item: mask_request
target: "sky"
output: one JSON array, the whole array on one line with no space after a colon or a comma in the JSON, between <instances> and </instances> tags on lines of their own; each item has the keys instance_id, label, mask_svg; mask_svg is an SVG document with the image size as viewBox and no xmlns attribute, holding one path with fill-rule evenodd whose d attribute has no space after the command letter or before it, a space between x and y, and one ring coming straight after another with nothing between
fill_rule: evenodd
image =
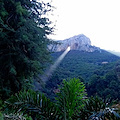
<instances>
[{"instance_id":1,"label":"sky","mask_svg":"<svg viewBox=\"0 0 120 120\"><path fill-rule=\"evenodd\" d=\"M63 40L67 38L69 38L75 35L82 34L86 35L89 39L90 38L92 45L94 45L103 49L110 50L120 51L120 0L52 0L52 2L51 4L57 9L54 9L53 15L51 18L51 19L56 26L55 27L54 35L50 36L52 39L59 40Z\"/></svg>"}]
</instances>

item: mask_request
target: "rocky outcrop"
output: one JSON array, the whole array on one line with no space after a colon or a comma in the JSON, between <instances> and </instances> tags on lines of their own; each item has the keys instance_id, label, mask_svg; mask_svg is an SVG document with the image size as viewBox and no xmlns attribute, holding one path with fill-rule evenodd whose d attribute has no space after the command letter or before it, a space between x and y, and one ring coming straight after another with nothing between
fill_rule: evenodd
<instances>
[{"instance_id":1,"label":"rocky outcrop","mask_svg":"<svg viewBox=\"0 0 120 120\"><path fill-rule=\"evenodd\" d=\"M98 51L100 51L100 48L96 47L91 45L91 42L89 38L82 34L75 36L68 39L57 41L59 44L49 45L49 47L50 51L57 52L63 51L67 49L68 46L70 46L71 50L76 50L89 52L93 52L97 50Z\"/></svg>"}]
</instances>

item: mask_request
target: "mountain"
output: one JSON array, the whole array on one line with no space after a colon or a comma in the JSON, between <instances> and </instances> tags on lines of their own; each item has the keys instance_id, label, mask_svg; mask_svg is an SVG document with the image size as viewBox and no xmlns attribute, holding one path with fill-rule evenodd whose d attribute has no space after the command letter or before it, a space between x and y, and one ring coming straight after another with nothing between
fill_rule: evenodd
<instances>
[{"instance_id":1,"label":"mountain","mask_svg":"<svg viewBox=\"0 0 120 120\"><path fill-rule=\"evenodd\" d=\"M45 93L49 98L53 99L53 96L57 95L55 93L58 89L58 85L60 85L63 79L78 78L82 81L84 82L88 96L92 96L97 95L103 98L105 97L115 99L120 99L120 57L117 56L109 52L99 48L91 45L91 42L89 38L82 34L60 41L56 41L60 43L58 44L50 45L49 48L52 52L51 54L53 62L53 65L57 63L59 63L58 65L52 73L50 77L48 78L44 87L40 89L40 84L37 83L36 88L37 89L39 89ZM65 53L64 51L66 50L69 45L71 49L66 55L60 63L57 61L61 59L60 55L61 56ZM47 69L50 70L52 69Z\"/></svg>"},{"instance_id":2,"label":"mountain","mask_svg":"<svg viewBox=\"0 0 120 120\"><path fill-rule=\"evenodd\" d=\"M89 38L82 34L78 35L77 35L67 39L58 41L56 41L60 44L53 44L49 46L49 50L55 52L65 51L66 50L69 45L71 49L71 50L75 50L84 51L88 52L101 51L100 48L96 47L91 45L91 42Z\"/></svg>"},{"instance_id":3,"label":"mountain","mask_svg":"<svg viewBox=\"0 0 120 120\"><path fill-rule=\"evenodd\" d=\"M109 71L109 70L113 69L116 63L120 58L120 57L113 54L108 51L106 51L97 47L91 45L91 42L89 38L82 34L76 36L75 36L74 36L68 39L67 39L59 41L56 41L60 43L61 44L53 44L49 46L49 49L54 52L51 54L54 62L58 59L61 54L62 56L63 51L67 49L67 48L69 45L71 49L65 57L60 64L56 69L56 70L53 74L52 79L58 79L60 80L70 78L79 77L79 76L83 78L85 81L89 81L90 79L96 72L102 75L103 75Z\"/></svg>"}]
</instances>

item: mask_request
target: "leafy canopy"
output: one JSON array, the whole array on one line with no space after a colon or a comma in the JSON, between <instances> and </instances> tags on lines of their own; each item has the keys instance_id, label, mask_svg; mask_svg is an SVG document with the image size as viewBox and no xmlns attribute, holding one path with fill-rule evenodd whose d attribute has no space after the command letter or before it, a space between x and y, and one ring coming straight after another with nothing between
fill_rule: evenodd
<instances>
[{"instance_id":1,"label":"leafy canopy","mask_svg":"<svg viewBox=\"0 0 120 120\"><path fill-rule=\"evenodd\" d=\"M47 35L51 34L53 30L53 28L49 27L50 23L51 23L49 19L45 16L50 10L51 12L51 6L49 3L37 2L37 0L1 0L0 3L0 95L2 98L6 98L8 96L12 93L14 93L20 90L24 87L25 82L27 79L30 83L30 78L35 75L39 73L41 74L45 66L45 63L48 62L49 58L49 53L47 49L47 45L51 42L50 41L47 37Z\"/></svg>"}]
</instances>

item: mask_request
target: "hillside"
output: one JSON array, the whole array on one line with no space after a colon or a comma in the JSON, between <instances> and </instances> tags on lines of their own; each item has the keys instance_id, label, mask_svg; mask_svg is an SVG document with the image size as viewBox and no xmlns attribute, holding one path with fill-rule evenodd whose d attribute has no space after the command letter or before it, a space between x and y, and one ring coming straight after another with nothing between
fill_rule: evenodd
<instances>
[{"instance_id":1,"label":"hillside","mask_svg":"<svg viewBox=\"0 0 120 120\"><path fill-rule=\"evenodd\" d=\"M83 34L78 34L80 35L77 35L67 39L59 41L56 41L60 44L52 44L49 46L49 50L53 52L52 55L51 53L54 63L57 59L67 48L69 46L71 50L69 52L63 60L56 70L53 75L53 77L57 75L58 73L58 77L61 79L64 79L73 77L77 77L81 76L85 81L89 81L90 78L96 70L105 69L101 74L104 74L106 70L106 69L108 70L110 66L112 70L112 68L115 61L119 60L119 57L106 51L99 48L91 45L91 40ZM104 68L107 67L109 67L108 68Z\"/></svg>"},{"instance_id":2,"label":"hillside","mask_svg":"<svg viewBox=\"0 0 120 120\"><path fill-rule=\"evenodd\" d=\"M103 50L95 46L92 46L89 38L82 34L69 38L61 41L56 41L60 44L53 44L49 46L49 50L53 52L52 55L51 53L53 63L52 68L50 71L54 69L56 69L50 73L52 73L49 77L49 74L46 74L47 81L46 84L42 90L45 94L46 93L52 100L55 95L55 91L57 91L58 85L60 85L64 79L79 78L85 84L88 96L93 96L97 94L99 96L103 98L106 97L106 98L119 99L120 101L120 57L117 56L113 54L108 51ZM67 53L65 57L63 59L59 64L58 59L62 54L63 56L64 51L67 51L66 53ZM68 47L70 47L70 51L68 51L67 52ZM39 89L39 84L35 87ZM57 64L58 64L57 67L53 66Z\"/></svg>"},{"instance_id":3,"label":"hillside","mask_svg":"<svg viewBox=\"0 0 120 120\"><path fill-rule=\"evenodd\" d=\"M119 84L120 78L120 63L119 61L120 57L119 57L108 52L104 50L91 52L88 52L76 50L71 50L65 57L52 75L52 76L47 82L44 90L42 91L44 92L50 97L54 96L54 92L61 83L63 79L76 78L78 78L86 84L86 87L88 95L89 96L97 94L102 97L107 96L113 96L115 99L118 98L120 99L120 88ZM57 61L55 60L64 52L60 51L62 52L58 52L52 53L52 55L53 61ZM117 88L117 92L116 90Z\"/></svg>"},{"instance_id":4,"label":"hillside","mask_svg":"<svg viewBox=\"0 0 120 120\"><path fill-rule=\"evenodd\" d=\"M70 51L63 60L53 75L54 77L54 74L58 74L61 79L63 79L71 77L77 77L81 76L83 79L88 80L89 80L90 76L97 70L104 69L108 69L113 67L114 63L115 62L120 59L119 58L119 57L112 54L106 51L102 50L101 52L97 51L93 52L83 52L75 50L74 51ZM55 60L63 53L61 52L57 52L52 54L53 59ZM101 74L103 74L102 72ZM105 70L104 71L105 73Z\"/></svg>"}]
</instances>

